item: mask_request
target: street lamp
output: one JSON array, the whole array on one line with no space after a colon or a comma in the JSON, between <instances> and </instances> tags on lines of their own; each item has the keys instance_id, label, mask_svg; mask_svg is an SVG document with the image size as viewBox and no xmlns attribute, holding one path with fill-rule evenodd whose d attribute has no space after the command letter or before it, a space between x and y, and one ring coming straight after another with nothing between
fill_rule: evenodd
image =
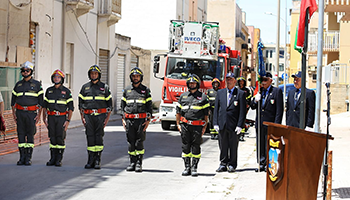
<instances>
[{"instance_id":1,"label":"street lamp","mask_svg":"<svg viewBox=\"0 0 350 200\"><path fill-rule=\"evenodd\" d=\"M287 0L286 0L285 15L285 20L282 18L280 18L285 24L285 40L284 57L284 81L283 79L284 85L284 98L285 100L286 92L286 80L287 76L286 72L287 54L287 23L288 22L284 21L287 20ZM271 12L265 12L266 15L270 15L278 17L276 15ZM277 81L277 85L278 87L279 77L279 69L277 71L277 77L278 75ZM278 54L278 58L276 58L278 61L275 63L278 63L278 68L279 68L279 51ZM278 42L279 40L279 33L278 35ZM276 54L277 56L277 51ZM277 44L275 45L277 46ZM277 49L277 47L275 48ZM278 48L279 50L279 47Z\"/></svg>"}]
</instances>

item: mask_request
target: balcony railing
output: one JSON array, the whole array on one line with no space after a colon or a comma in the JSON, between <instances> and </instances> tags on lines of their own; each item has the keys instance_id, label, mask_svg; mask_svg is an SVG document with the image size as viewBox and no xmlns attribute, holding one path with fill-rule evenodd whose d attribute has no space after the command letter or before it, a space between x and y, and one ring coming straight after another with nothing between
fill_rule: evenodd
<instances>
[{"instance_id":1,"label":"balcony railing","mask_svg":"<svg viewBox=\"0 0 350 200\"><path fill-rule=\"evenodd\" d=\"M325 7L324 11L327 12L332 12L340 14L342 16L340 20L345 21L350 21L350 0L325 0Z\"/></svg>"},{"instance_id":2,"label":"balcony railing","mask_svg":"<svg viewBox=\"0 0 350 200\"><path fill-rule=\"evenodd\" d=\"M338 31L327 31L329 32L325 32L324 35L323 41L324 41L323 51L328 52L335 52L339 51L339 44L340 32ZM315 33L311 33L309 34L308 45L308 50L310 53L315 52L317 51L318 47L318 34L316 31Z\"/></svg>"},{"instance_id":3,"label":"balcony railing","mask_svg":"<svg viewBox=\"0 0 350 200\"><path fill-rule=\"evenodd\" d=\"M94 0L67 0L66 3L69 6L76 10L76 14L79 16L83 15L87 13L92 9L94 8Z\"/></svg>"},{"instance_id":4,"label":"balcony railing","mask_svg":"<svg viewBox=\"0 0 350 200\"><path fill-rule=\"evenodd\" d=\"M101 1L99 11L99 21L100 23L106 21L107 21L107 25L110 26L118 22L121 18L121 0L99 0Z\"/></svg>"},{"instance_id":5,"label":"balcony railing","mask_svg":"<svg viewBox=\"0 0 350 200\"><path fill-rule=\"evenodd\" d=\"M243 32L237 32L236 35L237 38L241 38L244 42L246 38L246 37Z\"/></svg>"}]
</instances>

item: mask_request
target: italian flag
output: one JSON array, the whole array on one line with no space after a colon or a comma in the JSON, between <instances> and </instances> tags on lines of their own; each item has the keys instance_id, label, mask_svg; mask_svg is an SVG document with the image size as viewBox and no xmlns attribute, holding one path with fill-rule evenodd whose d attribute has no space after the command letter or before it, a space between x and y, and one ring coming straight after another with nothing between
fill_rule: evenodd
<instances>
[{"instance_id":1,"label":"italian flag","mask_svg":"<svg viewBox=\"0 0 350 200\"><path fill-rule=\"evenodd\" d=\"M300 11L299 23L298 23L294 48L296 50L300 53L302 52L304 46L305 34L305 18L307 9L309 8L309 15L308 19L310 20L310 19L314 12L318 9L317 5L316 0L301 0ZM309 23L309 22L310 21L306 22Z\"/></svg>"}]
</instances>

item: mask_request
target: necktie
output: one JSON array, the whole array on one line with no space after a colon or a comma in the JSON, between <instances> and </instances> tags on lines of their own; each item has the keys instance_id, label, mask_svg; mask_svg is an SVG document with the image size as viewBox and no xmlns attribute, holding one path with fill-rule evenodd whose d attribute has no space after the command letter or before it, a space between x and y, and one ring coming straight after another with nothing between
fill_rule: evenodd
<instances>
[{"instance_id":1,"label":"necktie","mask_svg":"<svg viewBox=\"0 0 350 200\"><path fill-rule=\"evenodd\" d=\"M294 107L297 103L299 98L300 92L300 91L301 90L297 89L294 96Z\"/></svg>"},{"instance_id":2,"label":"necktie","mask_svg":"<svg viewBox=\"0 0 350 200\"><path fill-rule=\"evenodd\" d=\"M263 90L262 101L263 105L262 103L263 106L265 103L266 96L267 92L267 90Z\"/></svg>"},{"instance_id":3,"label":"necktie","mask_svg":"<svg viewBox=\"0 0 350 200\"><path fill-rule=\"evenodd\" d=\"M233 89L231 90L228 89L228 93L229 93L228 97L227 106L228 106L230 102L232 97Z\"/></svg>"}]
</instances>

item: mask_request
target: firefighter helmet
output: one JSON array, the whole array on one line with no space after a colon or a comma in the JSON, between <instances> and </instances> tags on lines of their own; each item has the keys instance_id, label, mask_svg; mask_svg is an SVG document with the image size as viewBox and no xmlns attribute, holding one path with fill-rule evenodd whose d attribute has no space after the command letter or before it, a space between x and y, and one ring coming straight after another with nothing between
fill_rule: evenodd
<instances>
[{"instance_id":1,"label":"firefighter helmet","mask_svg":"<svg viewBox=\"0 0 350 200\"><path fill-rule=\"evenodd\" d=\"M191 75L190 75L186 82L188 89L191 90L199 89L200 87L201 81L199 77L195 74ZM195 82L197 83L195 88L190 88L189 85L190 82Z\"/></svg>"},{"instance_id":2,"label":"firefighter helmet","mask_svg":"<svg viewBox=\"0 0 350 200\"><path fill-rule=\"evenodd\" d=\"M143 81L143 73L141 69L137 67L136 67L132 69L129 76L132 83L137 84ZM139 75L141 76L140 81L136 82L133 82L132 75Z\"/></svg>"},{"instance_id":3,"label":"firefighter helmet","mask_svg":"<svg viewBox=\"0 0 350 200\"><path fill-rule=\"evenodd\" d=\"M51 79L52 83L57 84L63 84L64 82L65 75L64 72L58 69L56 69L51 76ZM61 76L61 81L59 83L55 83L54 80L54 76L57 74Z\"/></svg>"},{"instance_id":4,"label":"firefighter helmet","mask_svg":"<svg viewBox=\"0 0 350 200\"><path fill-rule=\"evenodd\" d=\"M22 70L20 71L27 69L29 69L31 71L29 75L25 76L22 77L26 78L32 75L33 73L34 68L34 64L28 61L26 61L26 62L22 64L20 69Z\"/></svg>"},{"instance_id":5,"label":"firefighter helmet","mask_svg":"<svg viewBox=\"0 0 350 200\"><path fill-rule=\"evenodd\" d=\"M240 83L239 85L240 81L243 81L243 87L247 86L246 85L246 81L244 77L241 77L237 78L238 85L240 88Z\"/></svg>"},{"instance_id":6,"label":"firefighter helmet","mask_svg":"<svg viewBox=\"0 0 350 200\"><path fill-rule=\"evenodd\" d=\"M93 81L100 80L101 76L101 70L98 65L94 65L90 67L88 71L88 75L89 79ZM97 79L92 79L90 73L90 72L94 72L92 71L96 71L100 74L99 75Z\"/></svg>"},{"instance_id":7,"label":"firefighter helmet","mask_svg":"<svg viewBox=\"0 0 350 200\"><path fill-rule=\"evenodd\" d=\"M212 81L212 86L214 90L215 88L215 90L220 87L220 80L218 78L214 78ZM213 84L217 82L218 83L217 87L215 84Z\"/></svg>"}]
</instances>

